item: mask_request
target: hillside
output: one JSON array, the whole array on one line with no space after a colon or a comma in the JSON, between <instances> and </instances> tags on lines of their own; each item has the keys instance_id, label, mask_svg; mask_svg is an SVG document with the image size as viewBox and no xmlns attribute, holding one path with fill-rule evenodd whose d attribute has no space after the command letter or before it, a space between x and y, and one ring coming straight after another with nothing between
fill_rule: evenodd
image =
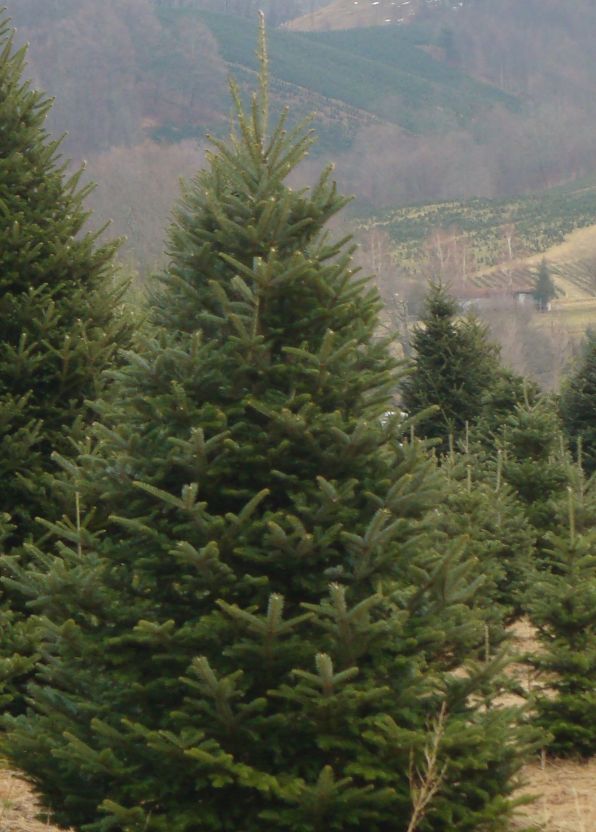
<instances>
[{"instance_id":1,"label":"hillside","mask_svg":"<svg viewBox=\"0 0 596 832\"><path fill-rule=\"evenodd\" d=\"M495 197L538 191L596 170L596 107L592 93L596 79L592 45L596 26L596 9L585 0L566 5L559 0L504 0L453 7L451 3L398 0L352 0L316 9L306 17L358 10L365 27L339 29L324 20L317 31L297 31L296 21L281 30L273 27L291 11L310 7L308 0L269 4L273 109L290 108L292 121L315 111L314 127L320 139L313 152L337 164L343 185L376 211L390 205ZM35 84L57 98L48 126L58 136L66 131L65 154L80 159L121 147L135 147L148 140L170 145L187 139L202 141L207 133L223 134L227 126L226 76L231 70L247 91L254 77L255 5L247 0L194 0L183 5L172 0L107 0L100 8L94 0L18 0L10 8L22 42L31 41L30 70ZM390 6L407 16L379 26L370 26Z\"/></svg>"},{"instance_id":2,"label":"hillside","mask_svg":"<svg viewBox=\"0 0 596 832\"><path fill-rule=\"evenodd\" d=\"M148 138L168 142L204 138L205 134L225 131L227 122L226 75L231 70L248 89L255 67L256 15L239 16L239 12L223 14L201 8L222 8L217 3L179 4L154 0L131 0L126 5L107 0L100 12L94 0L82 0L77 4L62 0L49 5L43 0L22 0L11 9L20 42L31 41L30 70L34 83L56 97L57 103L50 116L49 128L58 134L68 131L65 152L80 158L118 146L133 146ZM332 156L353 146L361 131L372 125L390 125L413 136L433 135L470 128L498 108L514 114L521 110L518 99L446 65L421 42L412 42L410 34L395 28L391 33L375 29L363 30L355 41L312 36L271 27L269 34L274 108L288 106L296 119L315 112L315 127L320 138L315 152Z\"/></svg>"},{"instance_id":3,"label":"hillside","mask_svg":"<svg viewBox=\"0 0 596 832\"><path fill-rule=\"evenodd\" d=\"M437 230L456 237L469 251L469 262L473 262L479 275L509 259L539 255L560 244L576 229L585 229L596 224L596 179L587 179L576 183L551 189L543 193L505 200L478 199L425 204L401 207L370 218L362 218L358 223L365 228L384 228L393 240L395 257L402 267L415 269L425 242ZM583 258L588 259L588 254L584 249Z\"/></svg>"},{"instance_id":4,"label":"hillside","mask_svg":"<svg viewBox=\"0 0 596 832\"><path fill-rule=\"evenodd\" d=\"M397 208L373 217L362 217L357 221L358 233L368 254L364 265L378 274L382 293L390 309L398 297L405 301L414 319L429 278L445 280L464 303L473 304L492 327L495 336L502 344L506 360L517 369L538 378L544 386L555 386L578 340L582 338L587 327L596 325L596 180L590 179L535 195L509 200L475 200L416 205ZM549 315L535 313L531 301L522 307L515 300L515 291L530 291L543 257L546 261L558 292Z\"/></svg>"},{"instance_id":5,"label":"hillside","mask_svg":"<svg viewBox=\"0 0 596 832\"><path fill-rule=\"evenodd\" d=\"M300 88L305 105L313 94L349 108L363 111L378 119L395 124L412 133L435 133L445 129L462 127L497 105L516 111L520 109L518 100L489 85L473 80L457 70L448 68L412 43L396 29L386 32L373 29L360 31L357 38L344 39L310 36L286 31L270 30L269 35L269 51L272 76L275 80ZM231 16L181 8L161 11L162 19L169 22L200 19L215 37L221 57L231 67L256 68L255 47L257 24Z\"/></svg>"}]
</instances>

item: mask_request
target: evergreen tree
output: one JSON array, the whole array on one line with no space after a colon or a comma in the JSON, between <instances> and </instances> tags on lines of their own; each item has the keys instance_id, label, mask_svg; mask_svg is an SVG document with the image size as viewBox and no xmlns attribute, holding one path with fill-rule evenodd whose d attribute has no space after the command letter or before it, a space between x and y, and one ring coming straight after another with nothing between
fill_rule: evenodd
<instances>
[{"instance_id":1,"label":"evergreen tree","mask_svg":"<svg viewBox=\"0 0 596 832\"><path fill-rule=\"evenodd\" d=\"M544 312L549 310L551 301L556 295L556 288L551 276L547 261L543 259L537 274L534 289L534 298L537 310Z\"/></svg>"},{"instance_id":2,"label":"evergreen tree","mask_svg":"<svg viewBox=\"0 0 596 832\"><path fill-rule=\"evenodd\" d=\"M492 707L499 664L464 660L482 641L485 623L469 604L477 585L458 542L446 545L433 526L440 490L437 472L418 444L405 441L401 416L384 419L395 386L396 366L387 344L376 339L379 296L352 268L350 248L325 236L324 225L344 204L326 172L311 191L292 191L283 181L311 144L300 130L286 134L283 121L268 135L266 57L263 33L261 88L247 116L234 86L237 131L210 156L208 165L186 192L170 237L171 262L152 309L159 328L113 375L115 384L101 405L93 443L75 464L67 461L76 519L48 524L60 541L56 557L38 549L35 568L15 570L15 582L44 619L44 656L30 691L31 713L9 720L4 752L34 781L58 822L93 832L226 832L407 829L420 781L439 787L423 818L416 802L420 831L501 829L508 813L511 778L519 764L511 709ZM423 766L427 747L437 747L438 780Z\"/></svg>"},{"instance_id":3,"label":"evergreen tree","mask_svg":"<svg viewBox=\"0 0 596 832\"><path fill-rule=\"evenodd\" d=\"M587 338L582 357L578 366L564 384L561 394L560 411L564 427L572 447L581 448L581 462L585 470L589 475L596 471L596 331L588 331Z\"/></svg>"},{"instance_id":4,"label":"evergreen tree","mask_svg":"<svg viewBox=\"0 0 596 832\"><path fill-rule=\"evenodd\" d=\"M527 405L531 406L535 404L540 396L540 388L536 383L502 366L498 375L492 386L483 392L480 415L469 433L476 452L485 453L493 451L497 440L507 419L514 413L517 407Z\"/></svg>"},{"instance_id":5,"label":"evergreen tree","mask_svg":"<svg viewBox=\"0 0 596 832\"><path fill-rule=\"evenodd\" d=\"M561 426L554 403L549 397L543 396L532 405L528 402L517 406L514 411L506 420L497 439L498 450L502 457L503 479L513 490L520 502L526 515L537 536L538 558L543 557L543 545L547 531L556 531L558 506L566 496L566 490L572 480L573 466L562 433Z\"/></svg>"},{"instance_id":6,"label":"evergreen tree","mask_svg":"<svg viewBox=\"0 0 596 832\"><path fill-rule=\"evenodd\" d=\"M472 315L460 318L456 302L441 284L431 284L420 323L413 336L414 359L410 373L401 384L402 402L407 411L414 413L433 407L434 411L426 413L416 427L421 436L440 440L443 452L448 448L448 435L461 436L467 423L472 424L480 418L484 396L494 385L499 377L498 348L488 341L485 327Z\"/></svg>"},{"instance_id":7,"label":"evergreen tree","mask_svg":"<svg viewBox=\"0 0 596 832\"><path fill-rule=\"evenodd\" d=\"M439 524L449 540L461 536L467 541L468 550L475 563L475 573L482 579L482 589L476 601L483 609L492 648L498 647L505 635L504 627L523 612L529 570L533 561L535 534L516 495L503 479L501 456L495 470L485 464L484 454L453 454L441 468L448 480L445 499L441 507Z\"/></svg>"},{"instance_id":8,"label":"evergreen tree","mask_svg":"<svg viewBox=\"0 0 596 832\"><path fill-rule=\"evenodd\" d=\"M536 576L531 595L530 610L532 621L536 625L542 649L530 659L534 667L545 673L543 688L535 697L536 722L548 732L547 747L556 754L589 757L596 752L596 501L593 494L587 498L582 494L578 513L575 504L576 499L570 487L569 524L562 523L559 533L549 533L549 569ZM578 518L585 527L577 527Z\"/></svg>"},{"instance_id":9,"label":"evergreen tree","mask_svg":"<svg viewBox=\"0 0 596 832\"><path fill-rule=\"evenodd\" d=\"M37 623L34 617L24 617L11 608L10 598L0 584L0 707L4 713L8 708L18 711L23 709L22 693L27 681L31 678L32 672L39 657L39 644ZM13 527L8 514L0 514L0 551L5 547L5 542L13 532Z\"/></svg>"},{"instance_id":10,"label":"evergreen tree","mask_svg":"<svg viewBox=\"0 0 596 832\"><path fill-rule=\"evenodd\" d=\"M54 467L49 457L55 448L65 455L71 453L70 437L89 416L84 399L97 395L99 374L111 361L119 344L127 342L127 329L117 314L121 294L114 289L113 245L97 246L96 235L82 231L87 217L82 205L89 188L78 188L79 173L70 177L58 154L58 142L51 140L43 126L52 102L24 81L25 49L15 51L10 25L0 10L0 310L0 511L12 515L12 528L5 545L12 549L36 533L35 516L42 514L48 518L61 516L46 475Z\"/></svg>"}]
</instances>

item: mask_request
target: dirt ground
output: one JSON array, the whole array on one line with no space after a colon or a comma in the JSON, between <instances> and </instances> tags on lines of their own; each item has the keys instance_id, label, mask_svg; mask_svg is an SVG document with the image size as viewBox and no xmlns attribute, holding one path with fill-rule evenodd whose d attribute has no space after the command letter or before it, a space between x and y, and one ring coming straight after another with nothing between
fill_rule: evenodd
<instances>
[{"instance_id":1,"label":"dirt ground","mask_svg":"<svg viewBox=\"0 0 596 832\"><path fill-rule=\"evenodd\" d=\"M44 819L38 819L39 807L29 787L13 773L9 771L0 771L0 832L58 832L55 827L50 826Z\"/></svg>"},{"instance_id":2,"label":"dirt ground","mask_svg":"<svg viewBox=\"0 0 596 832\"><path fill-rule=\"evenodd\" d=\"M526 767L524 774L527 783L521 791L537 797L537 801L519 811L519 816L512 827L512 831L526 829L531 826L542 832L596 832L596 758L586 763L577 763L566 761L547 760L544 764L538 763Z\"/></svg>"}]
</instances>

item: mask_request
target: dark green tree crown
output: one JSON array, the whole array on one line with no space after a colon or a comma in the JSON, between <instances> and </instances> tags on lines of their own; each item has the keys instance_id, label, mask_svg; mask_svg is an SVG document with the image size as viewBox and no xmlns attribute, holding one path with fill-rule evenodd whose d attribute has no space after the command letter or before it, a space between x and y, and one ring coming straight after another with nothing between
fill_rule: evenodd
<instances>
[{"instance_id":1,"label":"dark green tree crown","mask_svg":"<svg viewBox=\"0 0 596 832\"><path fill-rule=\"evenodd\" d=\"M82 170L71 176L67 175L68 164L59 158L60 140L51 139L44 126L53 101L23 79L27 47L14 49L14 33L0 8L0 205L2 239L0 281L3 294L52 290L51 298L54 303L69 296L73 283L84 282L87 290L96 288L105 280L106 272L113 269L111 258L117 243L93 249L98 233L79 235L89 215L81 207L92 186L78 187ZM87 272L73 272L73 259L77 253L86 259Z\"/></svg>"},{"instance_id":2,"label":"dark green tree crown","mask_svg":"<svg viewBox=\"0 0 596 832\"><path fill-rule=\"evenodd\" d=\"M311 189L294 190L283 181L307 155L314 138L304 122L288 132L286 128L287 110L271 131L269 123L268 62L263 30L259 50L260 69L260 90L253 95L249 111L245 111L236 82L230 82L235 111L229 141L212 140L216 150L207 155L207 166L184 191L170 236L169 250L171 261L164 279L169 295L163 315L157 307L156 318L169 327L191 331L200 328L207 334L225 339L230 331L222 325L223 306L230 303L240 308L241 318L248 305L259 304L252 323L255 333L274 338L283 324L284 343L298 346L305 337L318 339L319 345L329 326L349 323L355 311L352 304L341 304L343 282L354 275L345 273L351 250L345 248L345 240L333 244L321 232L328 221L350 200L338 195L329 166ZM333 268L339 277L327 285ZM289 309L295 321L294 329L287 319Z\"/></svg>"},{"instance_id":3,"label":"dark green tree crown","mask_svg":"<svg viewBox=\"0 0 596 832\"><path fill-rule=\"evenodd\" d=\"M564 426L571 446L578 456L587 474L591 476L596 470L596 331L588 330L586 340L580 360L564 384L561 393L560 410Z\"/></svg>"},{"instance_id":4,"label":"dark green tree crown","mask_svg":"<svg viewBox=\"0 0 596 832\"><path fill-rule=\"evenodd\" d=\"M546 310L550 302L556 295L556 287L552 278L550 270L546 260L543 257L536 277L534 289L534 297L539 310Z\"/></svg>"},{"instance_id":5,"label":"dark green tree crown","mask_svg":"<svg viewBox=\"0 0 596 832\"><path fill-rule=\"evenodd\" d=\"M441 447L444 451L448 446L447 438L449 434L461 434L467 424L474 424L482 414L483 398L496 382L499 374L498 347L489 340L486 327L472 315L460 316L458 305L445 286L439 283L431 283L425 302L424 310L412 341L415 354L411 372L401 384L404 407L413 414L434 405L436 411L422 419L418 428L420 435L441 440Z\"/></svg>"},{"instance_id":6,"label":"dark green tree crown","mask_svg":"<svg viewBox=\"0 0 596 832\"><path fill-rule=\"evenodd\" d=\"M114 288L113 244L97 246L97 234L83 232L88 215L82 205L89 188L79 188L80 171L70 176L58 153L59 142L51 139L44 126L52 102L24 80L26 47L16 50L9 22L0 10L0 470L2 477L0 509L12 514L16 531L8 540L15 545L35 533L35 515L51 516L53 503L43 477L54 467L50 458L53 448L67 453L72 449L68 435L87 411L83 402L100 390L100 374L111 361L119 344L128 342L128 331L118 314L122 291Z\"/></svg>"}]
</instances>

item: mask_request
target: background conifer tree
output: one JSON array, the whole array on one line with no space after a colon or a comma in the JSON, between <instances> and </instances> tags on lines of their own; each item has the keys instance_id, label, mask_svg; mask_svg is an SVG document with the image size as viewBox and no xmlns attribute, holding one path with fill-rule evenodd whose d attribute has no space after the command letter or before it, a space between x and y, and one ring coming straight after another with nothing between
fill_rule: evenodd
<instances>
[{"instance_id":1,"label":"background conifer tree","mask_svg":"<svg viewBox=\"0 0 596 832\"><path fill-rule=\"evenodd\" d=\"M534 298L537 310L545 313L550 309L551 301L556 295L556 287L550 273L548 265L545 259L542 259L536 278L534 289Z\"/></svg>"},{"instance_id":2,"label":"background conifer tree","mask_svg":"<svg viewBox=\"0 0 596 832\"><path fill-rule=\"evenodd\" d=\"M565 382L561 393L560 412L571 447L576 450L580 441L581 461L586 473L591 474L596 470L596 331L588 331L583 353L578 365Z\"/></svg>"},{"instance_id":3,"label":"background conifer tree","mask_svg":"<svg viewBox=\"0 0 596 832\"><path fill-rule=\"evenodd\" d=\"M12 516L12 529L4 544L12 549L36 533L35 516L61 516L45 475L55 467L49 458L54 448L67 455L72 451L70 436L88 416L84 400L99 393L99 374L111 362L118 347L128 340L127 328L117 313L121 294L114 289L113 245L97 246L96 235L83 232L87 216L82 205L89 188L78 189L79 174L71 176L58 153L58 142L51 140L43 126L52 102L24 81L25 49L15 50L9 23L0 9L0 478L0 511Z\"/></svg>"},{"instance_id":4,"label":"background conifer tree","mask_svg":"<svg viewBox=\"0 0 596 832\"><path fill-rule=\"evenodd\" d=\"M543 558L545 536L548 531L557 531L557 511L561 502L566 500L567 490L574 476L574 468L563 435L555 403L550 397L542 396L533 405L528 402L517 405L513 413L505 421L496 440L497 452L501 454L503 478L516 495L537 537L537 556L539 560Z\"/></svg>"},{"instance_id":5,"label":"background conifer tree","mask_svg":"<svg viewBox=\"0 0 596 832\"><path fill-rule=\"evenodd\" d=\"M396 383L395 362L386 343L377 340L378 293L353 272L350 248L325 236L324 225L344 204L326 172L311 191L292 191L283 181L311 144L300 129L286 134L283 121L268 133L266 53L262 33L260 91L246 115L234 86L236 129L230 141L220 144L183 198L171 235L171 262L152 310L159 327L114 375L114 387L98 408L103 418L94 431L95 446L65 465L81 507L81 518L48 525L60 540L56 557L38 549L34 568L15 570L15 581L44 621L44 658L29 692L32 711L9 720L5 752L35 782L58 821L94 832L181 832L363 830L407 829L412 812L412 791L432 737L439 737L439 790L421 823L426 830L501 829L518 760L511 710L492 707L498 664L464 660L484 638L484 620L470 603L477 585L459 542L445 546L433 520L441 489L436 471L418 444L405 441L401 416L384 419Z\"/></svg>"},{"instance_id":6,"label":"background conifer tree","mask_svg":"<svg viewBox=\"0 0 596 832\"><path fill-rule=\"evenodd\" d=\"M501 433L507 418L513 414L518 406L531 406L535 404L540 396L540 388L535 382L517 374L506 367L501 367L499 373L492 386L484 391L481 404L480 415L470 430L468 444L474 447L474 453L486 454L494 451L497 438ZM463 445L460 439L459 448Z\"/></svg>"},{"instance_id":7,"label":"background conifer tree","mask_svg":"<svg viewBox=\"0 0 596 832\"><path fill-rule=\"evenodd\" d=\"M535 532L526 517L523 507L513 491L503 479L501 459L495 471L483 454L458 453L449 458L441 469L447 480L446 495L440 513L440 527L450 540L462 535L467 541L469 554L475 561L475 571L482 581L482 589L476 602L485 608L485 618L489 629L490 645L497 648L504 635L504 625L511 622L524 611L528 574L533 562Z\"/></svg>"},{"instance_id":8,"label":"background conifer tree","mask_svg":"<svg viewBox=\"0 0 596 832\"><path fill-rule=\"evenodd\" d=\"M417 423L417 431L421 436L440 440L440 447L444 452L449 446L448 436L461 437L467 424L473 424L481 417L483 398L495 384L499 376L498 348L488 340L486 328L472 315L461 317L455 300L442 284L430 284L421 320L412 338L414 357L410 374L402 382L400 387L403 405L412 414L434 406L435 410Z\"/></svg>"}]
</instances>

